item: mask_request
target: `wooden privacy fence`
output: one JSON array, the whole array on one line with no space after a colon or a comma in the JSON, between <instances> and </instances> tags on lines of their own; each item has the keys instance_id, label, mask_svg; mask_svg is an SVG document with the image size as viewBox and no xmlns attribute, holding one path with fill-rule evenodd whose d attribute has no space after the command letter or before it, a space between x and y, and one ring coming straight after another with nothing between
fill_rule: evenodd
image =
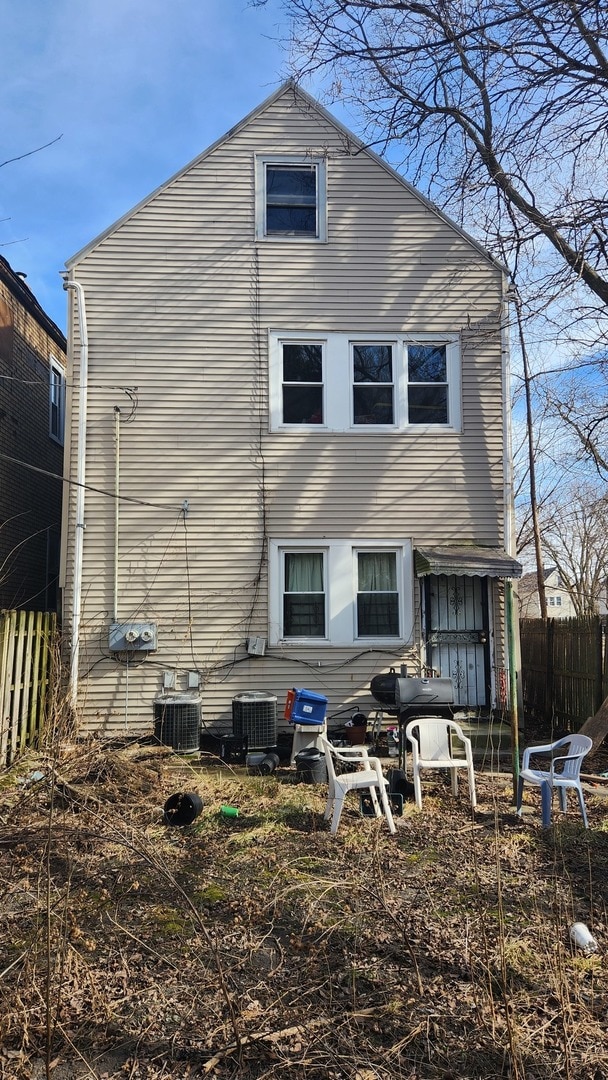
<instances>
[{"instance_id":1,"label":"wooden privacy fence","mask_svg":"<svg viewBox=\"0 0 608 1080\"><path fill-rule=\"evenodd\" d=\"M605 640L605 620L597 615L582 618L541 620L537 619L523 619L520 624L523 699L524 713L542 720L578 730L587 719L596 713L608 693L608 676Z\"/></svg>"},{"instance_id":2,"label":"wooden privacy fence","mask_svg":"<svg viewBox=\"0 0 608 1080\"><path fill-rule=\"evenodd\" d=\"M13 611L0 611L0 767L10 764L21 750L35 742L43 729L50 692L57 631L55 613Z\"/></svg>"}]
</instances>

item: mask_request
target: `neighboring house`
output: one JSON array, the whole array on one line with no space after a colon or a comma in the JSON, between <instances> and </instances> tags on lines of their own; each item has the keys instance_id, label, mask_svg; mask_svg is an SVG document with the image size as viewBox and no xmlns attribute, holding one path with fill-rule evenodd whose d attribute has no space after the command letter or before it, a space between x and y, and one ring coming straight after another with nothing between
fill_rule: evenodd
<instances>
[{"instance_id":1,"label":"neighboring house","mask_svg":"<svg viewBox=\"0 0 608 1080\"><path fill-rule=\"evenodd\" d=\"M571 618L576 616L576 610L571 596L556 567L543 568L543 572L547 609L547 617L552 618ZM525 618L540 618L541 614L537 575L535 571L523 575L518 586L519 597L520 617Z\"/></svg>"},{"instance_id":2,"label":"neighboring house","mask_svg":"<svg viewBox=\"0 0 608 1080\"><path fill-rule=\"evenodd\" d=\"M57 606L62 487L65 385L66 340L59 328L45 313L24 280L25 275L14 272L6 260L0 255L0 608L22 608L32 610L55 610Z\"/></svg>"},{"instance_id":3,"label":"neighboring house","mask_svg":"<svg viewBox=\"0 0 608 1080\"><path fill-rule=\"evenodd\" d=\"M158 190L69 261L70 382L81 389L69 402L71 503L64 533L65 617L71 619L73 683L83 730L138 733L151 724L155 700L163 688L192 689L200 677L204 722L230 722L232 698L250 690L278 696L279 712L289 687L303 687L329 697L329 711L373 704L368 689L373 675L405 662L412 674L427 666L454 679L459 703L481 713L493 709L504 690L507 659L505 579L520 575L520 565L507 553L512 519L508 423L505 274L502 267L314 101L290 82Z\"/></svg>"}]
</instances>

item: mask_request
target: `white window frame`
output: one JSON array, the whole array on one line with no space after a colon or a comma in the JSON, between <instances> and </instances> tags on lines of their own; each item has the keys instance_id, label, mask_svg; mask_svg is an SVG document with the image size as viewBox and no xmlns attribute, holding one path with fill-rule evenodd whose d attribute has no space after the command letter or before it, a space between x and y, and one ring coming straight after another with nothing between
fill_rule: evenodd
<instances>
[{"instance_id":1,"label":"white window frame","mask_svg":"<svg viewBox=\"0 0 608 1080\"><path fill-rule=\"evenodd\" d=\"M323 589L324 601L324 623L327 633L323 636L314 636L306 639L311 641L320 642L326 641L329 624L329 592L328 585L329 577L328 554L326 547L299 545L291 545L281 549L280 558L280 584L279 588L280 594L280 623L283 624L284 613L283 602L285 594L285 588L286 578L284 553L299 554L313 551L322 554ZM305 639L299 639L291 636L282 638L287 642L292 642Z\"/></svg>"},{"instance_id":2,"label":"white window frame","mask_svg":"<svg viewBox=\"0 0 608 1080\"><path fill-rule=\"evenodd\" d=\"M65 384L66 376L64 366L52 355L49 360L49 435L52 440L63 446L64 442L65 414ZM57 431L55 431L54 417L57 418Z\"/></svg>"},{"instance_id":3,"label":"white window frame","mask_svg":"<svg viewBox=\"0 0 608 1080\"><path fill-rule=\"evenodd\" d=\"M299 540L286 538L269 540L269 641L272 646L348 647L385 646L402 646L410 642L413 632L413 545L410 539L387 540L365 539L313 539ZM304 551L322 552L324 556L326 611L326 637L287 638L283 636L284 553ZM388 551L396 552L397 584L399 596L399 636L381 637L357 637L358 553L364 551Z\"/></svg>"},{"instance_id":4,"label":"white window frame","mask_svg":"<svg viewBox=\"0 0 608 1080\"><path fill-rule=\"evenodd\" d=\"M271 423L271 430L323 429L327 429L327 411L328 407L327 392L327 336L295 334L291 335L282 335L271 344L270 353L270 414L281 419L277 428ZM322 345L322 402L323 424L284 424L282 420L283 412L283 345Z\"/></svg>"},{"instance_id":5,"label":"white window frame","mask_svg":"<svg viewBox=\"0 0 608 1080\"><path fill-rule=\"evenodd\" d=\"M461 381L461 347L459 333L437 334L369 334L324 333L273 329L269 332L269 418L271 431L326 431L362 434L388 434L392 432L416 433L460 433L462 428ZM321 343L323 347L324 424L284 424L282 416L282 344L308 344ZM354 424L354 372L353 345L388 344L393 346L394 415L392 424ZM448 422L444 424L411 424L408 418L408 379L407 348L409 344L445 345L448 395Z\"/></svg>"},{"instance_id":6,"label":"white window frame","mask_svg":"<svg viewBox=\"0 0 608 1080\"><path fill-rule=\"evenodd\" d=\"M400 344L396 341L371 337L367 339L349 338L349 368L350 390L350 426L355 430L391 430L397 426L396 418L398 413L399 383L400 370L398 353ZM390 384L386 383L377 385L391 386L392 394L392 411L393 419L391 423L378 425L366 424L355 424L355 387L371 384L355 383L355 368L354 351L356 346L365 346L367 345L387 345L391 347L392 380Z\"/></svg>"},{"instance_id":7,"label":"white window frame","mask_svg":"<svg viewBox=\"0 0 608 1080\"><path fill-rule=\"evenodd\" d=\"M258 241L289 243L327 243L327 170L325 157L319 156L295 155L268 155L264 154L255 156L255 236ZM274 233L268 234L266 226L267 194L266 171L268 165L285 165L315 167L317 182L316 235L285 235Z\"/></svg>"}]
</instances>

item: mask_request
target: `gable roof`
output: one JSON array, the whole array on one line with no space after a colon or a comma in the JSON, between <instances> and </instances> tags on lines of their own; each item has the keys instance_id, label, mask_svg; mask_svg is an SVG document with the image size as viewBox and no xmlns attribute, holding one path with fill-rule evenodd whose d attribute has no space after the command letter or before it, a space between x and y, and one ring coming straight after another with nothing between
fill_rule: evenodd
<instances>
[{"instance_id":1,"label":"gable roof","mask_svg":"<svg viewBox=\"0 0 608 1080\"><path fill-rule=\"evenodd\" d=\"M571 591L560 575L557 567L553 566L548 567L544 566L542 572L543 580L548 589L553 590L557 589L570 595ZM524 574L520 580L520 596L527 598L538 592L538 580L536 571L531 571ZM552 582L549 579L556 574L556 581Z\"/></svg>"},{"instance_id":2,"label":"gable roof","mask_svg":"<svg viewBox=\"0 0 608 1080\"><path fill-rule=\"evenodd\" d=\"M60 350L65 353L67 348L67 344L65 336L57 325L44 310L25 281L25 275L15 271L4 257L0 254L0 279L11 292L16 299L38 323L41 327L54 341Z\"/></svg>"},{"instance_id":3,"label":"gable roof","mask_svg":"<svg viewBox=\"0 0 608 1080\"><path fill-rule=\"evenodd\" d=\"M301 99L307 107L313 109L346 138L361 152L365 153L393 176L403 187L471 245L495 268L502 273L508 273L507 268L455 222L419 191L387 162L367 146L354 134L293 80L289 79L233 127L158 187L65 262L68 271L72 269L110 235L124 224L167 188L201 162L218 147L246 127L276 101L288 92Z\"/></svg>"}]
</instances>

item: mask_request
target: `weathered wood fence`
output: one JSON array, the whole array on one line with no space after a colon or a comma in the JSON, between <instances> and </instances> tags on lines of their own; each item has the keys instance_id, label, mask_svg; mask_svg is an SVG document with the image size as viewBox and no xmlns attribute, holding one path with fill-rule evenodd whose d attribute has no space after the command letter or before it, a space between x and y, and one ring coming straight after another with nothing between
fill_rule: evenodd
<instances>
[{"instance_id":1,"label":"weathered wood fence","mask_svg":"<svg viewBox=\"0 0 608 1080\"><path fill-rule=\"evenodd\" d=\"M606 621L597 615L583 618L542 620L538 619L523 619L520 624L524 715L577 731L587 719L596 713L608 693L608 659L606 653Z\"/></svg>"},{"instance_id":2,"label":"weathered wood fence","mask_svg":"<svg viewBox=\"0 0 608 1080\"><path fill-rule=\"evenodd\" d=\"M0 767L7 765L27 746L35 744L43 729L48 707L49 693L54 670L54 657L57 638L56 617L54 613L17 611L0 611Z\"/></svg>"}]
</instances>

